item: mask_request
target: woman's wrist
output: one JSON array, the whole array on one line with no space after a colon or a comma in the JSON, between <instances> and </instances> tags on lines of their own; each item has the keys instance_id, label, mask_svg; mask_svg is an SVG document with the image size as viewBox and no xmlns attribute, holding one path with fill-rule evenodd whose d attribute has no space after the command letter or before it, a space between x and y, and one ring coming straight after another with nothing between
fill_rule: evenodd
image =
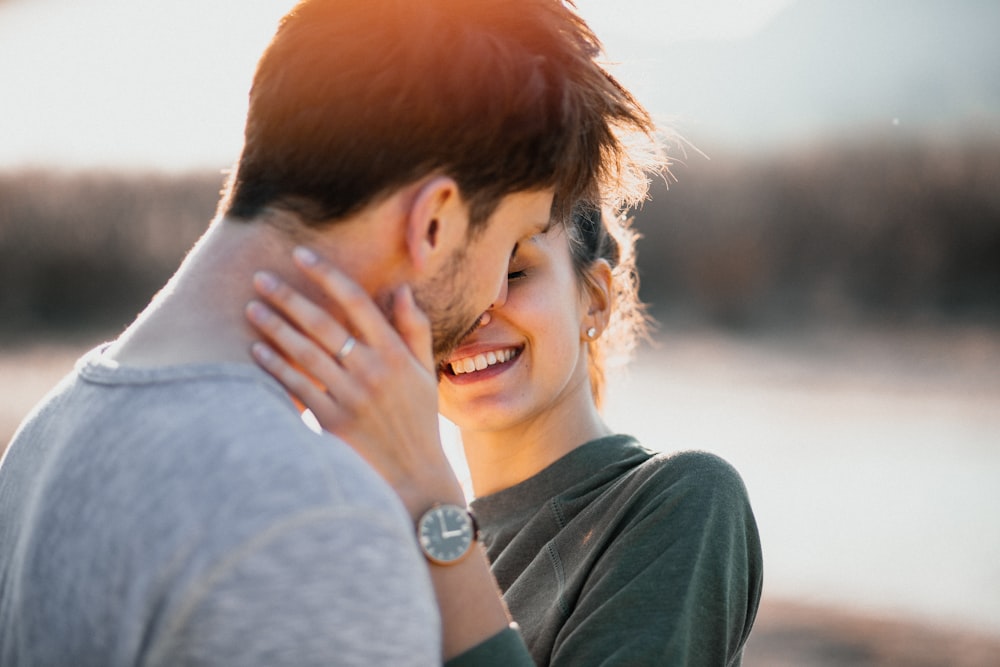
<instances>
[{"instance_id":1,"label":"woman's wrist","mask_svg":"<svg viewBox=\"0 0 1000 667\"><path fill-rule=\"evenodd\" d=\"M437 504L451 504L465 507L467 503L465 493L458 479L450 465L446 459L443 470L438 466L419 477L412 477L402 481L396 486L396 491L415 523L428 509Z\"/></svg>"}]
</instances>

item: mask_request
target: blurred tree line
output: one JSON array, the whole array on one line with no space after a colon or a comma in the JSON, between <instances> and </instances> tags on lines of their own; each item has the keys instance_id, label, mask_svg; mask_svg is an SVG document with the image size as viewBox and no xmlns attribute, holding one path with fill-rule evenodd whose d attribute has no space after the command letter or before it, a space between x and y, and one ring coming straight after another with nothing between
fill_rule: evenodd
<instances>
[{"instance_id":1,"label":"blurred tree line","mask_svg":"<svg viewBox=\"0 0 1000 667\"><path fill-rule=\"evenodd\" d=\"M873 142L821 147L788 155L758 157L690 154L672 169L676 182L654 186L654 197L634 217L640 234L639 263L643 297L660 321L742 327L788 326L844 319L860 323L967 322L1000 325L1000 140L956 142ZM95 172L69 173L27 170L0 174L0 339L69 335L82 330L112 334L130 321L167 279L213 215L224 177L216 172L179 175Z\"/></svg>"},{"instance_id":2,"label":"blurred tree line","mask_svg":"<svg viewBox=\"0 0 1000 667\"><path fill-rule=\"evenodd\" d=\"M57 336L76 332L117 330L129 322L169 277L212 217L223 179L220 174L182 174L91 172L73 173L29 170L0 174L0 313L0 337L7 338L49 334Z\"/></svg>"},{"instance_id":3,"label":"blurred tree line","mask_svg":"<svg viewBox=\"0 0 1000 667\"><path fill-rule=\"evenodd\" d=\"M790 154L766 157L689 156L672 170L678 182L656 187L652 198L634 217L642 237L638 255L643 297L660 320L704 322L731 327L782 326L848 320L861 324L968 323L1000 325L1000 141L886 140L819 146Z\"/></svg>"}]
</instances>

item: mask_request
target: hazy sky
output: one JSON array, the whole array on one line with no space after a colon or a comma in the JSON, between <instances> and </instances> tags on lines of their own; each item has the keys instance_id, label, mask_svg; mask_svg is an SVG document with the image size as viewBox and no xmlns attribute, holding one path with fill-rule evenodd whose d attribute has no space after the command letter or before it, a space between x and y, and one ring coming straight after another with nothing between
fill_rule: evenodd
<instances>
[{"instance_id":1,"label":"hazy sky","mask_svg":"<svg viewBox=\"0 0 1000 667\"><path fill-rule=\"evenodd\" d=\"M255 61L271 36L278 18L293 4L293 0L45 0L0 0L0 168L30 165L148 167L160 169L223 168L233 161L239 151L246 97ZM577 6L605 42L610 60L620 63L615 73L642 96L647 73L658 66L655 56L656 45L683 40L724 40L749 36L795 0L578 0Z\"/></svg>"}]
</instances>

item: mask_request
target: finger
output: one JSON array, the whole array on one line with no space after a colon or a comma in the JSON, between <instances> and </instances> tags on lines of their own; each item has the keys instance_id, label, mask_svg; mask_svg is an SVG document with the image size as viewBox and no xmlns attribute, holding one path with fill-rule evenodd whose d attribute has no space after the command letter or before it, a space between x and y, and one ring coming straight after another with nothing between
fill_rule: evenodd
<instances>
[{"instance_id":1,"label":"finger","mask_svg":"<svg viewBox=\"0 0 1000 667\"><path fill-rule=\"evenodd\" d=\"M268 272L257 272L253 278L253 283L260 296L281 313L292 323L308 334L331 356L335 356L350 334L345 327L327 312L286 283Z\"/></svg>"},{"instance_id":2,"label":"finger","mask_svg":"<svg viewBox=\"0 0 1000 667\"><path fill-rule=\"evenodd\" d=\"M256 362L284 386L298 401L312 412L320 424L328 431L333 432L347 417L346 413L332 397L308 377L298 371L285 361L276 351L266 344L258 341L251 346L251 353Z\"/></svg>"},{"instance_id":3,"label":"finger","mask_svg":"<svg viewBox=\"0 0 1000 667\"><path fill-rule=\"evenodd\" d=\"M413 355L421 364L425 368L431 372L434 368L434 362L432 346L432 335L429 320L426 315L417 305L413 296L411 288L407 285L403 285L396 293L394 300L394 323L397 330Z\"/></svg>"},{"instance_id":4,"label":"finger","mask_svg":"<svg viewBox=\"0 0 1000 667\"><path fill-rule=\"evenodd\" d=\"M301 369L306 369L306 374L314 379L339 399L343 400L351 397L346 393L351 381L344 368L333 359L326 351L307 336L302 334L277 313L261 302L253 301L246 308L246 317L265 338L290 361Z\"/></svg>"},{"instance_id":5,"label":"finger","mask_svg":"<svg viewBox=\"0 0 1000 667\"><path fill-rule=\"evenodd\" d=\"M297 265L312 281L322 288L326 295L340 306L346 317L350 318L350 324L364 342L374 347L380 347L399 342L399 335L386 319L386 314L378 307L365 290L340 270L308 248L298 246L293 254Z\"/></svg>"},{"instance_id":6,"label":"finger","mask_svg":"<svg viewBox=\"0 0 1000 667\"><path fill-rule=\"evenodd\" d=\"M358 342L348 358L336 360L310 338L286 322L281 315L259 302L254 301L247 305L246 316L255 327L288 361L298 375L313 381L320 386L321 395L329 394L339 405L343 414L355 414L367 405L372 386L377 386L386 370L377 354ZM355 373L349 371L345 362L354 359ZM321 420L321 424L330 431L335 430ZM312 404L309 409L317 410Z\"/></svg>"}]
</instances>

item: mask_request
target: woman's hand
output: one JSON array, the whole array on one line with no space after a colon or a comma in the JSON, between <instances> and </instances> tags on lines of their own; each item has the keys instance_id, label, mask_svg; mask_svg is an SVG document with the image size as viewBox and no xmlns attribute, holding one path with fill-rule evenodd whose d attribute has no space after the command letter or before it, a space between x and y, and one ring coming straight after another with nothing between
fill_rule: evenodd
<instances>
[{"instance_id":1,"label":"woman's hand","mask_svg":"<svg viewBox=\"0 0 1000 667\"><path fill-rule=\"evenodd\" d=\"M441 446L437 410L437 387L429 322L415 303L408 285L396 290L392 302L392 324L361 287L310 250L298 248L294 255L297 266L345 315L346 322L338 322L329 313L268 272L254 276L254 286L263 301L252 301L245 310L248 319L268 342L255 342L251 349L254 359L315 415L320 425L349 443L393 486L414 518L436 502L465 503L464 494Z\"/></svg>"}]
</instances>

